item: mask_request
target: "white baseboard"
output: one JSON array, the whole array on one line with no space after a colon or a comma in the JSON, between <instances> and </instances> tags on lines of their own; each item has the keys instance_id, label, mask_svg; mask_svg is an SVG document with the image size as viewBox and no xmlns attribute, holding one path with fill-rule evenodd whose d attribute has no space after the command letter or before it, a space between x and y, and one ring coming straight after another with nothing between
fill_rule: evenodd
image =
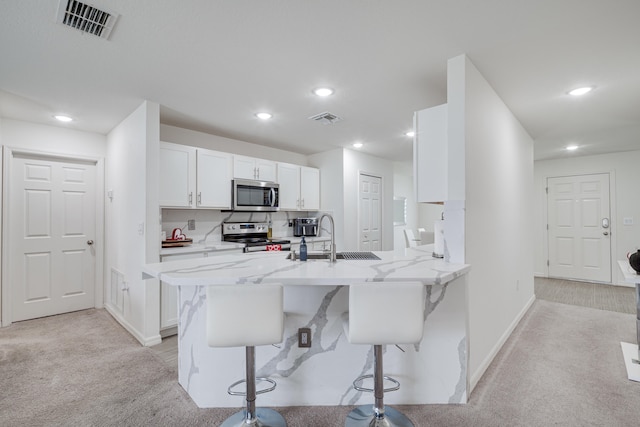
<instances>
[{"instance_id":1,"label":"white baseboard","mask_svg":"<svg viewBox=\"0 0 640 427\"><path fill-rule=\"evenodd\" d=\"M126 320L117 309L115 309L110 303L106 303L104 308L106 309L109 314L135 338L144 346L147 347L159 344L162 342L162 338L159 334L155 336L146 337L141 333Z\"/></svg>"},{"instance_id":2,"label":"white baseboard","mask_svg":"<svg viewBox=\"0 0 640 427\"><path fill-rule=\"evenodd\" d=\"M533 295L527 303L514 319L502 336L485 359L480 365L476 372L472 373L470 380L470 392L472 392L477 384L507 340L511 335L513 331L535 301L535 295Z\"/></svg>"}]
</instances>

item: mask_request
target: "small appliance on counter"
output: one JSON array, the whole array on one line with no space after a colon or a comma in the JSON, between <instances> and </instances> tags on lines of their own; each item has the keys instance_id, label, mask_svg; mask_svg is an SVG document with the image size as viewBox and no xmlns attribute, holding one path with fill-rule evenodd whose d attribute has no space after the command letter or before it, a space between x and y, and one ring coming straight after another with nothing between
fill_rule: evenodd
<instances>
[{"instance_id":1,"label":"small appliance on counter","mask_svg":"<svg viewBox=\"0 0 640 427\"><path fill-rule=\"evenodd\" d=\"M297 218L293 220L293 226L294 228L293 233L295 237L313 237L317 236L318 232L318 218Z\"/></svg>"},{"instance_id":2,"label":"small appliance on counter","mask_svg":"<svg viewBox=\"0 0 640 427\"><path fill-rule=\"evenodd\" d=\"M276 239L272 239L268 238L269 223L236 222L226 222L222 224L222 241L241 243L245 245L242 252L269 251L281 251L290 250L290 240Z\"/></svg>"}]
</instances>

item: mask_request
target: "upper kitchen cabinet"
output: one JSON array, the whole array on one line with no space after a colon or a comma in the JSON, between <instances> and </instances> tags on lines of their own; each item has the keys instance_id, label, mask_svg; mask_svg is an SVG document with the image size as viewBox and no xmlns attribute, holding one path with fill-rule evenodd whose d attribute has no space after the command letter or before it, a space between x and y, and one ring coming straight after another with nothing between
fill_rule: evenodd
<instances>
[{"instance_id":1,"label":"upper kitchen cabinet","mask_svg":"<svg viewBox=\"0 0 640 427\"><path fill-rule=\"evenodd\" d=\"M230 209L231 203L232 155L225 153L170 143L160 142L159 205L165 207L209 208Z\"/></svg>"},{"instance_id":2,"label":"upper kitchen cabinet","mask_svg":"<svg viewBox=\"0 0 640 427\"><path fill-rule=\"evenodd\" d=\"M234 155L233 158L233 174L234 178L276 182L276 162L256 158Z\"/></svg>"},{"instance_id":3,"label":"upper kitchen cabinet","mask_svg":"<svg viewBox=\"0 0 640 427\"><path fill-rule=\"evenodd\" d=\"M413 159L414 163L414 185L417 202L430 203L444 202L449 199L448 176L448 117L447 104L442 105L419 111L414 114L414 130L415 130Z\"/></svg>"},{"instance_id":4,"label":"upper kitchen cabinet","mask_svg":"<svg viewBox=\"0 0 640 427\"><path fill-rule=\"evenodd\" d=\"M170 143L160 142L159 167L159 202L160 206L171 207L192 207L193 200L193 196L196 186L196 148Z\"/></svg>"},{"instance_id":5,"label":"upper kitchen cabinet","mask_svg":"<svg viewBox=\"0 0 640 427\"><path fill-rule=\"evenodd\" d=\"M277 163L277 169L278 183L280 184L279 193L279 206L281 210L320 210L319 173L319 169L285 163Z\"/></svg>"}]
</instances>

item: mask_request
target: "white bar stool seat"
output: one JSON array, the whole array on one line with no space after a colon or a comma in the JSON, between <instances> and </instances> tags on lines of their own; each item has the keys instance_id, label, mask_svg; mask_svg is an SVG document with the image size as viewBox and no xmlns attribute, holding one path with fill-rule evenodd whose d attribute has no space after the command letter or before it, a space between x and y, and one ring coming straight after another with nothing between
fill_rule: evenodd
<instances>
[{"instance_id":1,"label":"white bar stool seat","mask_svg":"<svg viewBox=\"0 0 640 427\"><path fill-rule=\"evenodd\" d=\"M246 409L233 415L223 422L222 427L286 427L286 422L280 413L272 409L255 407L256 395L274 390L277 384L272 378L255 378L255 346L282 343L284 328L283 297L283 287L279 284L240 284L236 285L207 286L207 321L207 344L211 347L235 347L244 346L246 350L246 379L238 381L230 385L227 392L232 395L246 395ZM271 383L270 387L256 391L256 380ZM246 382L246 392L233 391L233 387Z\"/></svg>"},{"instance_id":2,"label":"white bar stool seat","mask_svg":"<svg viewBox=\"0 0 640 427\"><path fill-rule=\"evenodd\" d=\"M415 344L422 340L424 329L424 312L426 293L425 286L418 282L366 282L351 284L349 288L349 312L343 314L345 333L349 343L373 345L374 355L374 373L356 378L353 383L355 389L361 391L373 391L375 399L373 408L369 405L360 406L351 411L345 422L345 427L413 427L414 425L405 415L393 408L384 406L384 392L394 391L400 388L399 382L392 378L383 376L382 345L393 344ZM368 389L360 386L358 382L371 377L374 381L374 389ZM393 387L384 389L384 379L394 383Z\"/></svg>"}]
</instances>

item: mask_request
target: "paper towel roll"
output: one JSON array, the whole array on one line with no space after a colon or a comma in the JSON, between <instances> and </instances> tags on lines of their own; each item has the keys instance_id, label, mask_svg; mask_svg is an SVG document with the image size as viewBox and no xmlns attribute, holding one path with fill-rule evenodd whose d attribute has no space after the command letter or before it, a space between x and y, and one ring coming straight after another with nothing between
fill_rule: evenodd
<instances>
[{"instance_id":1,"label":"paper towel roll","mask_svg":"<svg viewBox=\"0 0 640 427\"><path fill-rule=\"evenodd\" d=\"M440 258L444 257L444 220L437 220L434 224L434 249L433 256Z\"/></svg>"}]
</instances>

